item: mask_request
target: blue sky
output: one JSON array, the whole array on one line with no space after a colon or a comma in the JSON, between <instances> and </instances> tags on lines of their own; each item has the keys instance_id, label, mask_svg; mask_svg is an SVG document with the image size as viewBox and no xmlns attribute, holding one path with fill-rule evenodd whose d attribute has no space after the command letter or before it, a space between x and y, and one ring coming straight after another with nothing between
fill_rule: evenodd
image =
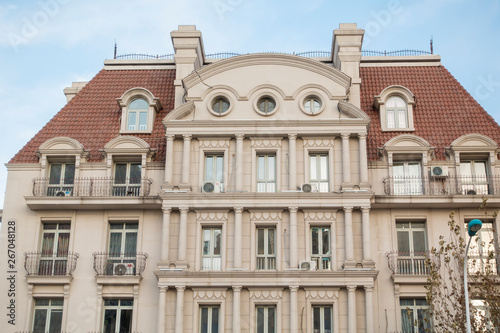
<instances>
[{"instance_id":1,"label":"blue sky","mask_svg":"<svg viewBox=\"0 0 500 333\"><path fill-rule=\"evenodd\" d=\"M229 51L242 53L263 51L296 52L315 50L330 50L333 30L341 23L356 23L365 30L364 49L381 50L415 49L428 51L431 35L434 41L434 53L442 56L442 63L469 92L500 123L500 44L498 36L500 29L500 0L467 1L463 0L361 0L357 1L313 0L262 1L258 0L143 0L139 1L117 0L55 0L23 1L1 0L0 5L0 113L2 121L0 125L0 163L4 164L64 106L66 100L62 90L73 82L89 80L102 68L104 59L112 59L115 38L118 44L118 54L138 52L156 54L173 53L169 34L181 24L193 24L202 31L206 53ZM0 208L3 204L7 173L3 164L0 168Z\"/></svg>"}]
</instances>

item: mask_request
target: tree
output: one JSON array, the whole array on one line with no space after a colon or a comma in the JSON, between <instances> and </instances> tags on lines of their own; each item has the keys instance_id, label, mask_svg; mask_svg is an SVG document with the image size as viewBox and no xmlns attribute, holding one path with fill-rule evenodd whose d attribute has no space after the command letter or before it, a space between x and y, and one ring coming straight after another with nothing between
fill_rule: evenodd
<instances>
[{"instance_id":1,"label":"tree","mask_svg":"<svg viewBox=\"0 0 500 333\"><path fill-rule=\"evenodd\" d=\"M427 301L429 305L429 318L432 318L434 331L454 333L466 332L465 299L464 295L463 278L464 256L468 238L464 238L464 224L456 222L454 212L450 212L448 225L450 232L448 240L440 234L438 247L431 248L431 254L439 257L439 260L426 260L430 273L427 287ZM468 286L469 294L472 332L499 332L500 322L500 281L498 273L497 254L498 234L492 230L484 229L481 234L483 239L477 235L472 241L468 261ZM478 208L484 212L483 222L495 220L497 213L490 214L486 208L487 202L483 197L483 204ZM489 224L494 227L494 222Z\"/></svg>"}]
</instances>

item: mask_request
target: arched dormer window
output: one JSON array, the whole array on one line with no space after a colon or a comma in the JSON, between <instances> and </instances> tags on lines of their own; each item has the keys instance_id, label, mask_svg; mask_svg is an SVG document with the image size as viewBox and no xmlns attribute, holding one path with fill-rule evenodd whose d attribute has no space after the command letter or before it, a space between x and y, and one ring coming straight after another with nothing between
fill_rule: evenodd
<instances>
[{"instance_id":1,"label":"arched dormer window","mask_svg":"<svg viewBox=\"0 0 500 333\"><path fill-rule=\"evenodd\" d=\"M389 86L382 91L380 95L375 97L374 103L375 107L379 109L381 122L382 131L414 131L413 114L413 107L415 99L413 94L406 88L402 86Z\"/></svg>"},{"instance_id":2,"label":"arched dormer window","mask_svg":"<svg viewBox=\"0 0 500 333\"><path fill-rule=\"evenodd\" d=\"M162 109L159 99L154 97L153 94L146 89L142 88L133 88L124 93L121 98L116 99L122 110L122 117L120 133L152 133L154 121L157 112Z\"/></svg>"}]
</instances>

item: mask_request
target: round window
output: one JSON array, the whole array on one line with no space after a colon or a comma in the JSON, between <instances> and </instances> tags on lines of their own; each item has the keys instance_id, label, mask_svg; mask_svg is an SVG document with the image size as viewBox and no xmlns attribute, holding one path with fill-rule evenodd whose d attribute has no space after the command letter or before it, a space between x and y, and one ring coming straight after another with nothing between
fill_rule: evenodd
<instances>
[{"instance_id":1,"label":"round window","mask_svg":"<svg viewBox=\"0 0 500 333\"><path fill-rule=\"evenodd\" d=\"M212 105L212 109L216 114L221 115L225 114L229 109L230 105L229 101L226 97L220 96L215 98Z\"/></svg>"},{"instance_id":2,"label":"round window","mask_svg":"<svg viewBox=\"0 0 500 333\"><path fill-rule=\"evenodd\" d=\"M266 97L262 97L258 102L258 108L262 113L267 115L268 114L273 112L276 107L276 103L275 103L274 99L268 96L264 96Z\"/></svg>"},{"instance_id":3,"label":"round window","mask_svg":"<svg viewBox=\"0 0 500 333\"><path fill-rule=\"evenodd\" d=\"M308 113L313 115L319 113L321 109L322 104L320 99L316 96L309 96L304 99L303 107L304 105L304 110Z\"/></svg>"}]
</instances>

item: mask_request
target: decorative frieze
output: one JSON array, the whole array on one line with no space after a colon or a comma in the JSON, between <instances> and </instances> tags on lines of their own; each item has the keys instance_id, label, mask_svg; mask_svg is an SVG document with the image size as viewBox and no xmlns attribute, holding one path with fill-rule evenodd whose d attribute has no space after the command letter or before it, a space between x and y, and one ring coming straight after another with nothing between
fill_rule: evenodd
<instances>
[{"instance_id":1,"label":"decorative frieze","mask_svg":"<svg viewBox=\"0 0 500 333\"><path fill-rule=\"evenodd\" d=\"M256 149L273 148L279 148L281 147L282 139L271 139L267 138L267 139L256 138L252 138L251 141L251 147Z\"/></svg>"},{"instance_id":2,"label":"decorative frieze","mask_svg":"<svg viewBox=\"0 0 500 333\"><path fill-rule=\"evenodd\" d=\"M333 300L337 300L339 296L338 289L330 289L310 290L306 289L306 299L312 301L321 301L326 300L330 301Z\"/></svg>"},{"instance_id":3,"label":"decorative frieze","mask_svg":"<svg viewBox=\"0 0 500 333\"><path fill-rule=\"evenodd\" d=\"M321 211L312 211L304 210L304 220L308 222L332 222L336 220L336 216L337 210Z\"/></svg>"},{"instance_id":4,"label":"decorative frieze","mask_svg":"<svg viewBox=\"0 0 500 333\"><path fill-rule=\"evenodd\" d=\"M218 139L220 140L214 139L199 139L199 146L200 148L209 149L218 149L229 148L229 140L227 139Z\"/></svg>"},{"instance_id":5,"label":"decorative frieze","mask_svg":"<svg viewBox=\"0 0 500 333\"><path fill-rule=\"evenodd\" d=\"M201 301L210 300L225 300L226 298L226 293L227 289L204 289L192 288L194 293L193 298L195 300L203 300Z\"/></svg>"},{"instance_id":6,"label":"decorative frieze","mask_svg":"<svg viewBox=\"0 0 500 333\"><path fill-rule=\"evenodd\" d=\"M228 211L196 211L196 220L199 222L221 222L226 221L227 223L228 217Z\"/></svg>"},{"instance_id":7,"label":"decorative frieze","mask_svg":"<svg viewBox=\"0 0 500 333\"><path fill-rule=\"evenodd\" d=\"M255 222L278 222L282 220L282 211L250 211L250 221Z\"/></svg>"},{"instance_id":8,"label":"decorative frieze","mask_svg":"<svg viewBox=\"0 0 500 333\"><path fill-rule=\"evenodd\" d=\"M277 300L282 300L283 294L283 289L249 289L250 294L249 298L251 299L249 300L264 300L268 301Z\"/></svg>"},{"instance_id":9,"label":"decorative frieze","mask_svg":"<svg viewBox=\"0 0 500 333\"><path fill-rule=\"evenodd\" d=\"M318 148L333 147L334 145L334 139L326 139L320 138L322 139L317 138L319 139L303 139L303 145L304 147L313 148Z\"/></svg>"}]
</instances>

